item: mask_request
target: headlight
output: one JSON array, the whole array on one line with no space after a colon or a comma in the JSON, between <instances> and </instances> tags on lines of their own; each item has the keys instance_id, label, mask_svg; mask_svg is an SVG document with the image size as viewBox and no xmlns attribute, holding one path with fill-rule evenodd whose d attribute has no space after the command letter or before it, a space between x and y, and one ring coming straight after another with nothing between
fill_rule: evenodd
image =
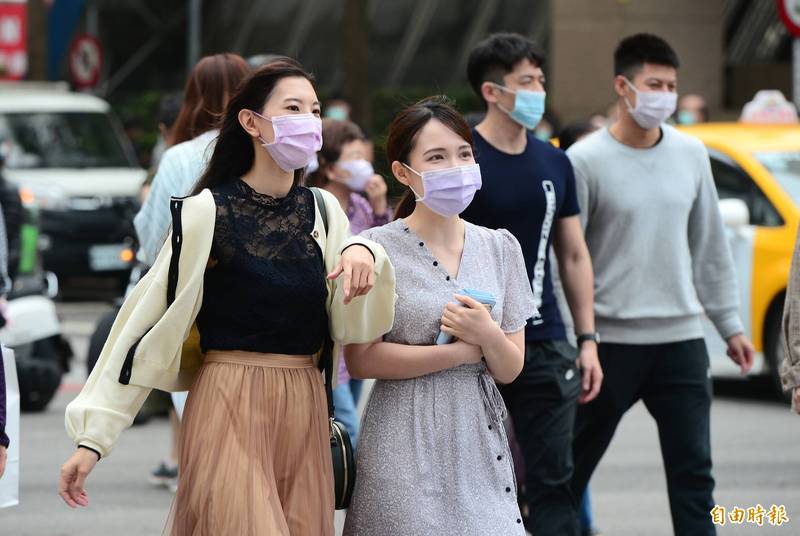
<instances>
[{"instance_id":1,"label":"headlight","mask_svg":"<svg viewBox=\"0 0 800 536\"><path fill-rule=\"evenodd\" d=\"M20 196L23 203L26 207L34 207L49 210L65 210L69 208L69 199L65 192L59 187L39 184L31 185L25 185L20 188Z\"/></svg>"}]
</instances>

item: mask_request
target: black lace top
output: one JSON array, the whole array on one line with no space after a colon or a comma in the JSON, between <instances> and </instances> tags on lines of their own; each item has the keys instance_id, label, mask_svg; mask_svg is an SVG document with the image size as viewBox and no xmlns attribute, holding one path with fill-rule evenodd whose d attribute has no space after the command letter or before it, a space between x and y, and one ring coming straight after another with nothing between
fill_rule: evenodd
<instances>
[{"instance_id":1,"label":"black lace top","mask_svg":"<svg viewBox=\"0 0 800 536\"><path fill-rule=\"evenodd\" d=\"M320 350L326 331L327 318L326 305L327 291L321 250L311 235L314 226L315 206L313 193L306 188L294 187L286 197L279 199L257 192L239 179L211 189L217 206L216 220L210 263L205 275L202 307L197 318L202 350L235 350L296 355L310 355Z\"/></svg>"}]
</instances>

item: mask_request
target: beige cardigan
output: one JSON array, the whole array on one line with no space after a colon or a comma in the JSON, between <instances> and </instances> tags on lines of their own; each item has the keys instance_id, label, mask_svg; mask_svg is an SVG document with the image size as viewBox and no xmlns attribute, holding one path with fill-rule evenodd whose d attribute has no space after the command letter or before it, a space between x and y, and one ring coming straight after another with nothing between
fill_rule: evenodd
<instances>
[{"instance_id":1,"label":"beige cardigan","mask_svg":"<svg viewBox=\"0 0 800 536\"><path fill-rule=\"evenodd\" d=\"M795 246L789 281L786 294L782 327L784 358L781 369L781 378L784 389L789 390L800 386L800 233ZM800 414L800 408L795 406L793 397L792 408Z\"/></svg>"},{"instance_id":2,"label":"beige cardigan","mask_svg":"<svg viewBox=\"0 0 800 536\"><path fill-rule=\"evenodd\" d=\"M114 323L97 363L79 395L67 406L65 419L67 432L76 444L90 447L105 456L111 452L121 432L130 425L152 388L168 391L189 390L202 363L202 355L181 351L202 304L204 274L211 249L216 216L216 206L211 191L205 190L196 196L171 200L173 231L150 270L126 299ZM381 245L358 237L350 237L349 222L337 199L323 190L329 226L327 234L318 206L312 235L323 253L327 273L334 269L343 250L352 244L363 244L371 250L375 258L376 283L371 292L344 305L342 288L334 281L328 281L328 308L331 336L335 342L333 357L338 360L338 345L369 342L388 332L393 324L396 295L394 270ZM172 283L175 301L167 308L167 295L170 273L178 277Z\"/></svg>"}]
</instances>

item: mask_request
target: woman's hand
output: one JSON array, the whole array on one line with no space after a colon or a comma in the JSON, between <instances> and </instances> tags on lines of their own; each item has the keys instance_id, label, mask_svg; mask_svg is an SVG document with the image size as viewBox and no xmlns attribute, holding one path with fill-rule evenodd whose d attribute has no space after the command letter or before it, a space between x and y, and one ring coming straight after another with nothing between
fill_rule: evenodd
<instances>
[{"instance_id":1,"label":"woman's hand","mask_svg":"<svg viewBox=\"0 0 800 536\"><path fill-rule=\"evenodd\" d=\"M1 479L4 473L7 460L7 448L3 446L0 446L0 477Z\"/></svg>"},{"instance_id":2,"label":"woman's hand","mask_svg":"<svg viewBox=\"0 0 800 536\"><path fill-rule=\"evenodd\" d=\"M796 387L793 391L794 406L797 413L800 414L800 387Z\"/></svg>"},{"instance_id":3,"label":"woman's hand","mask_svg":"<svg viewBox=\"0 0 800 536\"><path fill-rule=\"evenodd\" d=\"M387 198L388 188L386 183L382 176L378 174L374 174L369 180L366 185L365 192L375 215L380 216L385 215L388 209L388 200Z\"/></svg>"},{"instance_id":4,"label":"woman's hand","mask_svg":"<svg viewBox=\"0 0 800 536\"><path fill-rule=\"evenodd\" d=\"M74 454L62 465L59 488L59 494L67 505L73 508L80 506L86 507L89 503L88 494L84 488L84 485L87 477L98 461L98 455L92 451L84 448L78 448Z\"/></svg>"},{"instance_id":5,"label":"woman's hand","mask_svg":"<svg viewBox=\"0 0 800 536\"><path fill-rule=\"evenodd\" d=\"M462 305L447 303L441 321L441 330L446 333L460 340L473 345L481 346L506 336L492 318L486 306L467 296L455 295L455 297Z\"/></svg>"},{"instance_id":6,"label":"woman's hand","mask_svg":"<svg viewBox=\"0 0 800 536\"><path fill-rule=\"evenodd\" d=\"M349 247L343 252L337 265L331 273L327 276L329 280L333 280L344 274L342 283L344 294L344 303L349 304L354 298L367 294L373 287L375 283L374 260L372 253L367 247L360 244L356 244Z\"/></svg>"}]
</instances>

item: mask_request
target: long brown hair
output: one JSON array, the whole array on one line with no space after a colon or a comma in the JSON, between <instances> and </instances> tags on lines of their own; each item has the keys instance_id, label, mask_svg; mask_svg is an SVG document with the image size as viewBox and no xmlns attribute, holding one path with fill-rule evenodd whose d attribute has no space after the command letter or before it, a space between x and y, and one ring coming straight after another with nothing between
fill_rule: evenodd
<instances>
[{"instance_id":1,"label":"long brown hair","mask_svg":"<svg viewBox=\"0 0 800 536\"><path fill-rule=\"evenodd\" d=\"M249 65L241 56L230 53L224 53L203 57L192 70L185 86L182 106L170 135L169 145L174 145L191 139L217 127L230 97L241 83L251 72Z\"/></svg>"},{"instance_id":2,"label":"long brown hair","mask_svg":"<svg viewBox=\"0 0 800 536\"><path fill-rule=\"evenodd\" d=\"M451 105L451 101L446 96L433 96L422 100L404 109L395 117L390 125L386 143L386 155L390 166L395 160L409 165L408 158L416 143L417 135L422 128L431 120L436 119L461 137L471 145L473 144L470 128L468 124L458 111ZM395 210L395 218L405 218L413 212L416 205L416 198L409 188L398 204Z\"/></svg>"},{"instance_id":3,"label":"long brown hair","mask_svg":"<svg viewBox=\"0 0 800 536\"><path fill-rule=\"evenodd\" d=\"M357 140L366 141L366 137L360 127L350 120L322 119L322 134L323 144L321 149L317 154L319 168L307 178L307 185L314 187L325 187L329 181L327 174L328 170L339 160L344 145Z\"/></svg>"},{"instance_id":4,"label":"long brown hair","mask_svg":"<svg viewBox=\"0 0 800 536\"><path fill-rule=\"evenodd\" d=\"M200 178L193 191L193 195L199 193L203 190L242 176L252 168L255 156L253 144L249 135L242 127L237 116L242 109L257 111L261 111L277 83L283 78L292 77L302 77L314 83L313 75L305 71L301 64L292 58L284 57L272 61L258 69L242 83L227 105L213 153L206 170ZM300 183L305 169L297 169L294 175L295 184Z\"/></svg>"}]
</instances>

